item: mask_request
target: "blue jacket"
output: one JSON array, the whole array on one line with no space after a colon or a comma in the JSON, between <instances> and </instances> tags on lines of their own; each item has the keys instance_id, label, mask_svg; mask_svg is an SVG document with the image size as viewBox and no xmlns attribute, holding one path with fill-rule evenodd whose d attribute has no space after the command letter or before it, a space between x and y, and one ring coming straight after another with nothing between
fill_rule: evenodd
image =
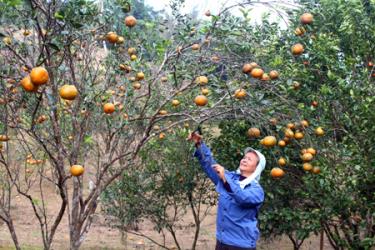
<instances>
[{"instance_id":1,"label":"blue jacket","mask_svg":"<svg viewBox=\"0 0 375 250\"><path fill-rule=\"evenodd\" d=\"M239 184L239 174L225 170L225 177L229 185L232 192L228 192L225 188L223 182L212 167L212 165L216 163L209 148L203 143L196 150L194 154L198 159L202 168L215 185L219 196L216 226L216 236L217 240L225 244L245 248L255 248L259 235L259 230L257 227L257 215L260 207L264 200L264 191L257 181L253 181L242 190Z\"/></svg>"}]
</instances>

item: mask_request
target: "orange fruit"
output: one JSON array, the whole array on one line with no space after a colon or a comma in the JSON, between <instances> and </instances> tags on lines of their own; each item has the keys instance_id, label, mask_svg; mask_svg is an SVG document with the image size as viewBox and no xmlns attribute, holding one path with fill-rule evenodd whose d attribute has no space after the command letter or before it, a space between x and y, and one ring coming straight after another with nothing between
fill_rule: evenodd
<instances>
[{"instance_id":1,"label":"orange fruit","mask_svg":"<svg viewBox=\"0 0 375 250\"><path fill-rule=\"evenodd\" d=\"M202 89L201 90L202 94L206 96L209 94L209 89L205 88L204 88Z\"/></svg>"},{"instance_id":2,"label":"orange fruit","mask_svg":"<svg viewBox=\"0 0 375 250\"><path fill-rule=\"evenodd\" d=\"M208 82L208 78L205 76L198 76L196 79L196 83L197 83L202 86L207 84Z\"/></svg>"},{"instance_id":3,"label":"orange fruit","mask_svg":"<svg viewBox=\"0 0 375 250\"><path fill-rule=\"evenodd\" d=\"M315 130L315 134L318 136L323 136L325 132L324 131L322 128L323 127L317 127Z\"/></svg>"},{"instance_id":4,"label":"orange fruit","mask_svg":"<svg viewBox=\"0 0 375 250\"><path fill-rule=\"evenodd\" d=\"M250 74L251 74L252 77L257 78L261 78L263 76L264 72L262 69L258 68L253 68L255 69L252 69Z\"/></svg>"},{"instance_id":5,"label":"orange fruit","mask_svg":"<svg viewBox=\"0 0 375 250\"><path fill-rule=\"evenodd\" d=\"M286 145L286 142L284 140L280 140L278 143L278 146L283 147L287 146Z\"/></svg>"},{"instance_id":6,"label":"orange fruit","mask_svg":"<svg viewBox=\"0 0 375 250\"><path fill-rule=\"evenodd\" d=\"M242 89L237 89L234 94L235 98L238 99L244 99L247 95L247 94L246 90Z\"/></svg>"},{"instance_id":7,"label":"orange fruit","mask_svg":"<svg viewBox=\"0 0 375 250\"><path fill-rule=\"evenodd\" d=\"M294 138L294 136L295 136L293 131L291 129L287 128L284 130L284 132L285 136L289 138Z\"/></svg>"},{"instance_id":8,"label":"orange fruit","mask_svg":"<svg viewBox=\"0 0 375 250\"><path fill-rule=\"evenodd\" d=\"M133 87L135 90L139 90L141 87L141 83L137 82L134 82L133 85Z\"/></svg>"},{"instance_id":9,"label":"orange fruit","mask_svg":"<svg viewBox=\"0 0 375 250\"><path fill-rule=\"evenodd\" d=\"M313 148L311 147L307 149L306 152L307 152L313 155L316 155L317 151Z\"/></svg>"},{"instance_id":10,"label":"orange fruit","mask_svg":"<svg viewBox=\"0 0 375 250\"><path fill-rule=\"evenodd\" d=\"M134 54L130 56L131 61L135 61L137 58L138 57Z\"/></svg>"},{"instance_id":11,"label":"orange fruit","mask_svg":"<svg viewBox=\"0 0 375 250\"><path fill-rule=\"evenodd\" d=\"M180 101L176 99L175 99L173 100L172 101L172 106L177 107L180 103Z\"/></svg>"},{"instance_id":12,"label":"orange fruit","mask_svg":"<svg viewBox=\"0 0 375 250\"><path fill-rule=\"evenodd\" d=\"M250 65L253 69L254 68L258 67L258 64L254 62L251 62Z\"/></svg>"},{"instance_id":13,"label":"orange fruit","mask_svg":"<svg viewBox=\"0 0 375 250\"><path fill-rule=\"evenodd\" d=\"M135 17L133 16L128 16L124 19L126 20L124 21L126 26L132 28L130 27L134 27L136 25L137 21Z\"/></svg>"},{"instance_id":14,"label":"orange fruit","mask_svg":"<svg viewBox=\"0 0 375 250\"><path fill-rule=\"evenodd\" d=\"M119 35L117 42L119 44L120 44L124 43L125 39L124 37L120 36Z\"/></svg>"},{"instance_id":15,"label":"orange fruit","mask_svg":"<svg viewBox=\"0 0 375 250\"><path fill-rule=\"evenodd\" d=\"M168 80L168 78L164 76L162 77L161 78L161 82L167 82Z\"/></svg>"},{"instance_id":16,"label":"orange fruit","mask_svg":"<svg viewBox=\"0 0 375 250\"><path fill-rule=\"evenodd\" d=\"M166 115L168 112L165 110L160 110L159 113L161 115Z\"/></svg>"},{"instance_id":17,"label":"orange fruit","mask_svg":"<svg viewBox=\"0 0 375 250\"><path fill-rule=\"evenodd\" d=\"M0 135L0 141L3 142L8 141L10 138L6 135Z\"/></svg>"},{"instance_id":18,"label":"orange fruit","mask_svg":"<svg viewBox=\"0 0 375 250\"><path fill-rule=\"evenodd\" d=\"M164 139L166 135L164 134L166 133L160 133L159 135L159 139Z\"/></svg>"},{"instance_id":19,"label":"orange fruit","mask_svg":"<svg viewBox=\"0 0 375 250\"><path fill-rule=\"evenodd\" d=\"M73 85L63 85L60 89L59 91L60 97L66 100L74 100L78 94L78 92L77 88Z\"/></svg>"},{"instance_id":20,"label":"orange fruit","mask_svg":"<svg viewBox=\"0 0 375 250\"><path fill-rule=\"evenodd\" d=\"M280 166L285 166L287 163L286 159L284 157L280 157L278 160L279 167Z\"/></svg>"},{"instance_id":21,"label":"orange fruit","mask_svg":"<svg viewBox=\"0 0 375 250\"><path fill-rule=\"evenodd\" d=\"M266 146L267 147L272 147L276 145L277 141L275 137L273 136L266 136L266 137L262 139L262 145Z\"/></svg>"},{"instance_id":22,"label":"orange fruit","mask_svg":"<svg viewBox=\"0 0 375 250\"><path fill-rule=\"evenodd\" d=\"M142 72L138 72L136 75L136 80L143 80L145 77L144 73Z\"/></svg>"},{"instance_id":23,"label":"orange fruit","mask_svg":"<svg viewBox=\"0 0 375 250\"><path fill-rule=\"evenodd\" d=\"M307 120L303 120L300 122L301 126L305 127L305 128L309 126L309 124Z\"/></svg>"},{"instance_id":24,"label":"orange fruit","mask_svg":"<svg viewBox=\"0 0 375 250\"><path fill-rule=\"evenodd\" d=\"M31 70L30 75L31 82L35 85L39 86L47 83L49 79L48 71L43 67L36 67Z\"/></svg>"},{"instance_id":25,"label":"orange fruit","mask_svg":"<svg viewBox=\"0 0 375 250\"><path fill-rule=\"evenodd\" d=\"M108 34L107 32L106 38L108 42L113 43L117 43L119 38L117 34L114 32L109 32Z\"/></svg>"},{"instance_id":26,"label":"orange fruit","mask_svg":"<svg viewBox=\"0 0 375 250\"><path fill-rule=\"evenodd\" d=\"M279 75L278 71L274 70L273 70L269 72L269 75L272 80L276 79L280 76Z\"/></svg>"},{"instance_id":27,"label":"orange fruit","mask_svg":"<svg viewBox=\"0 0 375 250\"><path fill-rule=\"evenodd\" d=\"M28 92L33 92L37 91L38 86L34 85L31 81L30 76L27 76L23 78L20 83L24 90Z\"/></svg>"},{"instance_id":28,"label":"orange fruit","mask_svg":"<svg viewBox=\"0 0 375 250\"><path fill-rule=\"evenodd\" d=\"M301 23L306 25L307 24L311 24L313 21L313 15L310 13L305 13L300 16L300 21Z\"/></svg>"},{"instance_id":29,"label":"orange fruit","mask_svg":"<svg viewBox=\"0 0 375 250\"><path fill-rule=\"evenodd\" d=\"M295 127L295 124L293 123L288 123L287 126L287 128L292 129L296 128Z\"/></svg>"},{"instance_id":30,"label":"orange fruit","mask_svg":"<svg viewBox=\"0 0 375 250\"><path fill-rule=\"evenodd\" d=\"M302 44L298 43L294 45L293 45L291 50L293 55L301 55L304 51L304 46Z\"/></svg>"},{"instance_id":31,"label":"orange fruit","mask_svg":"<svg viewBox=\"0 0 375 250\"><path fill-rule=\"evenodd\" d=\"M296 28L294 33L296 34L294 35L300 36L305 35L303 34L307 31L302 27L298 27Z\"/></svg>"},{"instance_id":32,"label":"orange fruit","mask_svg":"<svg viewBox=\"0 0 375 250\"><path fill-rule=\"evenodd\" d=\"M199 44L193 44L192 46L192 50L199 50L200 46Z\"/></svg>"},{"instance_id":33,"label":"orange fruit","mask_svg":"<svg viewBox=\"0 0 375 250\"><path fill-rule=\"evenodd\" d=\"M243 73L246 73L244 74L249 73L250 73L253 68L249 63L245 63L247 64L244 64L242 69Z\"/></svg>"},{"instance_id":34,"label":"orange fruit","mask_svg":"<svg viewBox=\"0 0 375 250\"><path fill-rule=\"evenodd\" d=\"M315 174L319 174L321 171L319 167L315 166L314 168L313 166L312 172Z\"/></svg>"},{"instance_id":35,"label":"orange fruit","mask_svg":"<svg viewBox=\"0 0 375 250\"><path fill-rule=\"evenodd\" d=\"M208 102L208 100L206 96L202 95L199 95L195 97L194 101L197 106L205 106Z\"/></svg>"},{"instance_id":36,"label":"orange fruit","mask_svg":"<svg viewBox=\"0 0 375 250\"><path fill-rule=\"evenodd\" d=\"M303 169L306 171L311 171L313 168L312 164L308 163L304 163L303 165Z\"/></svg>"},{"instance_id":37,"label":"orange fruit","mask_svg":"<svg viewBox=\"0 0 375 250\"><path fill-rule=\"evenodd\" d=\"M301 132L296 132L294 136L295 139L299 140L303 138L304 136L305 135Z\"/></svg>"},{"instance_id":38,"label":"orange fruit","mask_svg":"<svg viewBox=\"0 0 375 250\"><path fill-rule=\"evenodd\" d=\"M130 49L129 47L127 51L130 56L136 54L136 49L134 47L130 47Z\"/></svg>"},{"instance_id":39,"label":"orange fruit","mask_svg":"<svg viewBox=\"0 0 375 250\"><path fill-rule=\"evenodd\" d=\"M310 153L307 152L305 153L301 156L301 158L304 162L308 162L312 160L313 159L313 155Z\"/></svg>"},{"instance_id":40,"label":"orange fruit","mask_svg":"<svg viewBox=\"0 0 375 250\"><path fill-rule=\"evenodd\" d=\"M71 165L70 172L73 175L71 176L75 176L77 177L83 174L84 172L84 167L80 165L73 165L72 167Z\"/></svg>"},{"instance_id":41,"label":"orange fruit","mask_svg":"<svg viewBox=\"0 0 375 250\"><path fill-rule=\"evenodd\" d=\"M274 168L272 168L270 175L274 178L282 178L280 177L284 176L285 172L280 168L276 167Z\"/></svg>"},{"instance_id":42,"label":"orange fruit","mask_svg":"<svg viewBox=\"0 0 375 250\"><path fill-rule=\"evenodd\" d=\"M256 138L260 137L261 133L261 131L257 128L253 127L249 129L248 128L247 134L249 137Z\"/></svg>"},{"instance_id":43,"label":"orange fruit","mask_svg":"<svg viewBox=\"0 0 375 250\"><path fill-rule=\"evenodd\" d=\"M106 114L110 114L114 112L115 110L115 105L112 103L106 103L105 105L104 103L103 110Z\"/></svg>"},{"instance_id":44,"label":"orange fruit","mask_svg":"<svg viewBox=\"0 0 375 250\"><path fill-rule=\"evenodd\" d=\"M265 73L261 76L261 80L264 81L269 81L270 79L269 75L266 73Z\"/></svg>"}]
</instances>

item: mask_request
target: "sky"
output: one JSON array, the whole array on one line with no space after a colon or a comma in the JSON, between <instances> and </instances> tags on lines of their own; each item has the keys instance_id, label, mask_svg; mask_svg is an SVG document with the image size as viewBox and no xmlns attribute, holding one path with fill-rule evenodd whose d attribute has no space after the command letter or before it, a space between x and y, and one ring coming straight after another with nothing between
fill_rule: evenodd
<instances>
[{"instance_id":1,"label":"sky","mask_svg":"<svg viewBox=\"0 0 375 250\"><path fill-rule=\"evenodd\" d=\"M216 14L219 12L223 5L228 6L235 4L241 1L231 0L185 0L185 7L183 10L184 13L189 13L196 7L198 12L198 16L205 18L204 14L208 9L212 14ZM256 2L264 2L271 5L272 3L272 7L268 7L262 4L256 4L252 6L253 10L250 13L251 18L252 22L260 22L262 15L266 12L271 11L271 20L274 21L279 19L277 13L276 15L275 9L279 9L273 2L287 2L291 3L293 0L277 0L279 1L271 0L257 0ZM153 7L156 11L165 9L170 11L169 4L169 0L145 0L146 4ZM238 8L232 12L235 14L242 15ZM280 21L280 25L284 26L283 21Z\"/></svg>"}]
</instances>

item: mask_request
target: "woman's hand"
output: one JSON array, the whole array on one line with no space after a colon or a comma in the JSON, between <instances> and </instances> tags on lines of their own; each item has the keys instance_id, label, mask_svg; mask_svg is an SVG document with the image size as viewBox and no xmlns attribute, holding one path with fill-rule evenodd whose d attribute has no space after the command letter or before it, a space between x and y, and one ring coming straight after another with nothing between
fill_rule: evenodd
<instances>
[{"instance_id":1,"label":"woman's hand","mask_svg":"<svg viewBox=\"0 0 375 250\"><path fill-rule=\"evenodd\" d=\"M222 166L218 164L214 164L213 167L214 169L217 173L220 179L225 183L226 181L224 173L225 173L225 168Z\"/></svg>"},{"instance_id":2,"label":"woman's hand","mask_svg":"<svg viewBox=\"0 0 375 250\"><path fill-rule=\"evenodd\" d=\"M202 136L200 135L196 132L192 132L191 135L190 133L187 139L188 141L192 141L194 142L196 146L200 145L200 144L202 140Z\"/></svg>"}]
</instances>

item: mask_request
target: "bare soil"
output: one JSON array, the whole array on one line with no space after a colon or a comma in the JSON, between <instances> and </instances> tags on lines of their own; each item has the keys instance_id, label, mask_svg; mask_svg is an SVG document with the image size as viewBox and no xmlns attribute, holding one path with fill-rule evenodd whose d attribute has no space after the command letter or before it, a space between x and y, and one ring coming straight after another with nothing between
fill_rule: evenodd
<instances>
[{"instance_id":1,"label":"bare soil","mask_svg":"<svg viewBox=\"0 0 375 250\"><path fill-rule=\"evenodd\" d=\"M105 222L104 216L99 209L95 217L94 222L81 248L82 249L162 249L155 244L148 240L138 236L128 234L126 241L123 241L119 231L108 226ZM23 249L42 249L43 245L41 238L40 227L28 201L17 194L13 199L12 216L13 216L19 241ZM212 208L211 213L203 222L197 248L198 249L210 250L215 248L215 226L216 208ZM66 215L63 219L54 238L53 249L69 249L69 241L68 220ZM288 250L294 248L287 237L282 237L272 241L268 241L261 239L258 243L257 249L282 250ZM47 207L51 217L57 212L60 205L58 197L53 186L45 184L45 198ZM14 249L12 241L7 226L0 220L0 250L10 249ZM177 238L179 239L183 249L190 249L193 238L194 228L190 228L179 232ZM145 222L140 225L140 232L162 243L162 238L152 227L150 223ZM311 236L304 244L302 250L315 250L319 249L319 237L315 236ZM172 240L168 235L167 242L167 246L171 247L175 246ZM329 244L327 239L324 240L324 249L332 249ZM187 216L184 220L187 224L193 221L191 216Z\"/></svg>"}]
</instances>

